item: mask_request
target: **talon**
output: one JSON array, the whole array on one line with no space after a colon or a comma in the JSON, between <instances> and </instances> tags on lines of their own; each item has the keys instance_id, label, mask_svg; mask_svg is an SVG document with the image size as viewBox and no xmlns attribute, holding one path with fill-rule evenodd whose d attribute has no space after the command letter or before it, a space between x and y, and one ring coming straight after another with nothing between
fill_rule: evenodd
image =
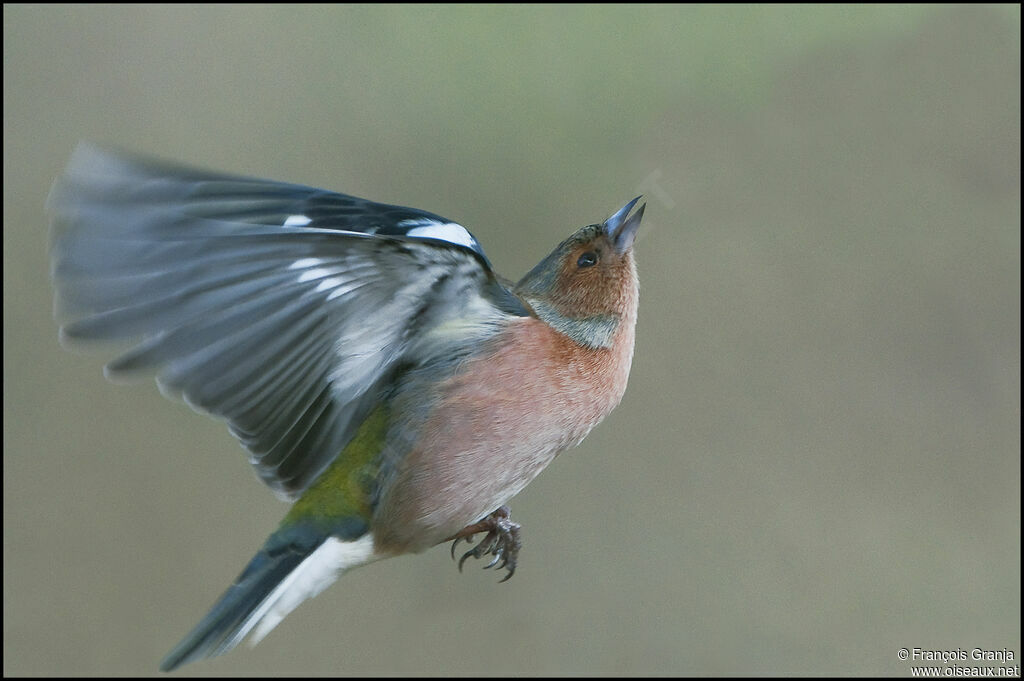
<instances>
[{"instance_id":1,"label":"talon","mask_svg":"<svg viewBox=\"0 0 1024 681\"><path fill-rule=\"evenodd\" d=\"M458 560L458 566L460 573L466 561L471 557L479 559L489 555L494 557L483 569L490 569L495 567L499 570L505 569L509 572L500 582L507 581L515 572L518 553L521 546L520 535L520 526L510 520L508 507L502 506L483 519L465 528L451 538L453 542L450 550L451 556L455 561L455 549L461 540L471 544L474 534L481 532L487 532L482 540L474 547L464 553Z\"/></svg>"},{"instance_id":2,"label":"talon","mask_svg":"<svg viewBox=\"0 0 1024 681\"><path fill-rule=\"evenodd\" d=\"M467 551L458 562L458 568L460 572L462 572L463 564L474 554L475 550L474 548L473 550Z\"/></svg>"}]
</instances>

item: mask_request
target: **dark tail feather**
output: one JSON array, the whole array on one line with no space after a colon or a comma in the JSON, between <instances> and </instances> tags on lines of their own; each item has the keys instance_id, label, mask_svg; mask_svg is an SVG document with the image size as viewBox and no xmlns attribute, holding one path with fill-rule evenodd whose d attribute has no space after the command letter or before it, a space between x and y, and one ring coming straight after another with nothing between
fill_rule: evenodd
<instances>
[{"instance_id":1,"label":"dark tail feather","mask_svg":"<svg viewBox=\"0 0 1024 681\"><path fill-rule=\"evenodd\" d=\"M325 537L294 537L289 541L274 534L206 616L164 659L160 666L160 671L169 672L186 663L223 654L235 647L259 622L263 615L259 610L278 585L323 543Z\"/></svg>"}]
</instances>

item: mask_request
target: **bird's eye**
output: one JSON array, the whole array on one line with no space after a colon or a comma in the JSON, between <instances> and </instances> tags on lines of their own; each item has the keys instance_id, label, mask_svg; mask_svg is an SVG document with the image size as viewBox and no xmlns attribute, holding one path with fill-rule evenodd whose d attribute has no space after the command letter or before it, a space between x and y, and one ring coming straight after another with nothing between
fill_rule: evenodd
<instances>
[{"instance_id":1,"label":"bird's eye","mask_svg":"<svg viewBox=\"0 0 1024 681\"><path fill-rule=\"evenodd\" d=\"M587 251L580 256L577 262L577 266L581 268L591 267L597 263L598 257L596 253L591 251Z\"/></svg>"}]
</instances>

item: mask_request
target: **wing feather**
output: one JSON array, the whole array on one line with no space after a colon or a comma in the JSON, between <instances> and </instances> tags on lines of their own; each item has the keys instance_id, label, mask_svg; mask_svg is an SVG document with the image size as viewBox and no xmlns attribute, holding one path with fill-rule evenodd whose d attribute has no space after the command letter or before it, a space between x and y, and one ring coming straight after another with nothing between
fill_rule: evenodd
<instances>
[{"instance_id":1,"label":"wing feather","mask_svg":"<svg viewBox=\"0 0 1024 681\"><path fill-rule=\"evenodd\" d=\"M425 211L376 203L309 187L220 174L129 157L81 145L47 202L53 224L52 271L57 293L55 301L65 341L122 340L131 345L105 369L113 379L153 373L163 393L182 399L195 409L224 419L264 481L280 495L295 498L340 453L367 413L385 396L384 388L397 369L436 360L424 355L426 344L414 341L447 320L465 321L466 335L445 338L455 352L469 349L511 315L526 314L495 276L477 241L462 226Z\"/></svg>"}]
</instances>

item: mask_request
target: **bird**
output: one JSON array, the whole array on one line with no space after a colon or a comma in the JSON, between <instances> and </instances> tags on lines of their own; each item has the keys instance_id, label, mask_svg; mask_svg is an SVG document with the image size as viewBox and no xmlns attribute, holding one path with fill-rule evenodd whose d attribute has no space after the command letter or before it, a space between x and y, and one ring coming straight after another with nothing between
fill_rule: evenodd
<instances>
[{"instance_id":1,"label":"bird","mask_svg":"<svg viewBox=\"0 0 1024 681\"><path fill-rule=\"evenodd\" d=\"M375 202L308 186L215 172L84 142L79 144L47 197L55 315L65 347L94 341L120 342L122 349L103 371L114 382L154 376L161 393L226 423L261 480L292 507L245 568L208 613L160 663L162 672L228 652L245 639L254 646L294 609L355 567L448 543L472 546L460 559L487 559L508 578L515 573L522 544L521 527L511 519L508 502L561 452L575 446L621 402L633 358L639 289L633 248L645 207L637 196L602 222L580 227L515 283L498 275L476 238L459 223L422 210Z\"/></svg>"}]
</instances>

